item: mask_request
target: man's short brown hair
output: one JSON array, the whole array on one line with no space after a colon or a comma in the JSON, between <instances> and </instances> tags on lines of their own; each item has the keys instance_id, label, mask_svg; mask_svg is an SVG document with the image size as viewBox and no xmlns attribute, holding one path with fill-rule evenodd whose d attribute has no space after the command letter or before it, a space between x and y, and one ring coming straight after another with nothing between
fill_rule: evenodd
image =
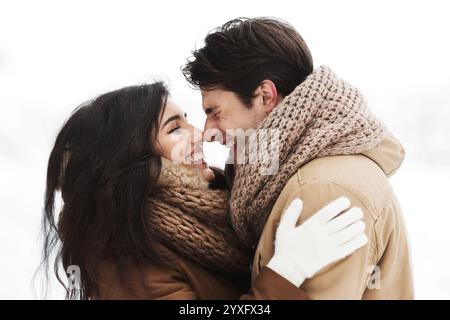
<instances>
[{"instance_id":1,"label":"man's short brown hair","mask_svg":"<svg viewBox=\"0 0 450 320\"><path fill-rule=\"evenodd\" d=\"M296 30L286 22L272 18L239 18L230 21L209 33L205 39L205 46L192 52L193 56L183 68L183 73L188 81L195 87L207 90L218 88L234 92L244 104L250 106L254 91L264 79L272 80L281 96L286 96L313 71L313 63L311 54L304 40Z\"/></svg>"}]
</instances>

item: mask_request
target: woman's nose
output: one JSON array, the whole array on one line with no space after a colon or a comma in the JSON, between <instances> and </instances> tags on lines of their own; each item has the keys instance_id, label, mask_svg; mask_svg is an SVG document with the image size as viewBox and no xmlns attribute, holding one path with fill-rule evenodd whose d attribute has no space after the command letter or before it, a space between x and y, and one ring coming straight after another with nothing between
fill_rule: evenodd
<instances>
[{"instance_id":1,"label":"woman's nose","mask_svg":"<svg viewBox=\"0 0 450 320\"><path fill-rule=\"evenodd\" d=\"M198 143L203 141L203 131L200 129L196 127L192 126L192 143Z\"/></svg>"}]
</instances>

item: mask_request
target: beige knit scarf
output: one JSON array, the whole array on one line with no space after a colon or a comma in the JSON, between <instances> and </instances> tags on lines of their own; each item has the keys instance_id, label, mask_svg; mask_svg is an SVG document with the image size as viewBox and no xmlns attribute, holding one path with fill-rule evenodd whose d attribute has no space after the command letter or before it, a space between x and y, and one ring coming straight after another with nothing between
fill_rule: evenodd
<instances>
[{"instance_id":1,"label":"beige knit scarf","mask_svg":"<svg viewBox=\"0 0 450 320\"><path fill-rule=\"evenodd\" d=\"M278 129L278 171L271 175L263 174L260 163L250 164L237 164L234 169L234 178L231 196L231 218L235 231L243 242L250 247L256 245L272 208L286 183L302 165L316 158L333 155L343 155L356 154L376 146L386 136L386 130L383 124L371 114L364 97L358 89L337 77L330 68L323 66L317 69L310 75L289 95L284 98L264 120L256 130L258 132L268 129ZM246 148L249 153L254 152L255 148Z\"/></svg>"},{"instance_id":2,"label":"beige knit scarf","mask_svg":"<svg viewBox=\"0 0 450 320\"><path fill-rule=\"evenodd\" d=\"M208 183L203 180L198 172L194 170L162 158L162 168L159 180L160 192L148 201L149 212L147 221L154 236L162 243L173 250L178 254L208 269L230 275L241 275L248 272L251 256L239 240L232 227L228 208L229 192L222 190L212 190L208 188Z\"/></svg>"}]
</instances>

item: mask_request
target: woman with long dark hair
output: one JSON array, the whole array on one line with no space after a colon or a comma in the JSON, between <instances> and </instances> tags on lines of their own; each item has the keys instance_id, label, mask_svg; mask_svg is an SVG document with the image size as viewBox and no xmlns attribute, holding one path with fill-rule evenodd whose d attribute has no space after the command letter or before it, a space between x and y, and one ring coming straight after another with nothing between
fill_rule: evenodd
<instances>
[{"instance_id":1,"label":"woman with long dark hair","mask_svg":"<svg viewBox=\"0 0 450 320\"><path fill-rule=\"evenodd\" d=\"M163 83L157 82L152 84L132 86L104 94L78 107L63 126L57 137L48 161L43 227L45 236L43 261L48 270L51 258L55 254L54 270L61 283L65 283L57 271L62 267L65 271L76 265L82 273L77 286L66 287L68 299L238 299L282 299L286 297L302 299L307 297L299 287L302 282L324 266L349 254L366 243L352 241L363 234L361 228L352 231L346 226L363 223L355 208L343 213L350 206L347 200L339 199L313 216L307 228L295 225L301 210L301 201L297 201L285 212L277 232L276 261L265 268L251 286L249 278L249 267L252 256L251 250L243 246L234 233L230 222L228 208L228 192L220 170L208 168L201 158L202 133L187 123L185 114L168 98L169 94ZM293 274L283 262L283 255L291 254L305 265L312 259L306 252L288 250L296 238L313 243L322 241L334 249L321 253L321 260L314 260L305 274ZM338 214L342 228L333 231L334 238L324 231ZM60 191L63 203L60 212L55 212L56 193Z\"/></svg>"}]
</instances>

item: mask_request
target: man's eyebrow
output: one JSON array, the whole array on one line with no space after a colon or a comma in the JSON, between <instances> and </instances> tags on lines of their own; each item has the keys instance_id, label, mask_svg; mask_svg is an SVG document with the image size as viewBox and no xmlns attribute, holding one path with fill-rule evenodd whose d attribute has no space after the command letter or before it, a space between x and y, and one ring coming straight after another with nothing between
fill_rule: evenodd
<instances>
[{"instance_id":1,"label":"man's eyebrow","mask_svg":"<svg viewBox=\"0 0 450 320\"><path fill-rule=\"evenodd\" d=\"M162 127L163 128L169 123L172 121L181 119L180 115L175 115L170 117L169 117L164 123Z\"/></svg>"},{"instance_id":2,"label":"man's eyebrow","mask_svg":"<svg viewBox=\"0 0 450 320\"><path fill-rule=\"evenodd\" d=\"M219 107L214 107L208 106L210 107L206 107L205 110L205 114L209 114L214 112Z\"/></svg>"}]
</instances>

